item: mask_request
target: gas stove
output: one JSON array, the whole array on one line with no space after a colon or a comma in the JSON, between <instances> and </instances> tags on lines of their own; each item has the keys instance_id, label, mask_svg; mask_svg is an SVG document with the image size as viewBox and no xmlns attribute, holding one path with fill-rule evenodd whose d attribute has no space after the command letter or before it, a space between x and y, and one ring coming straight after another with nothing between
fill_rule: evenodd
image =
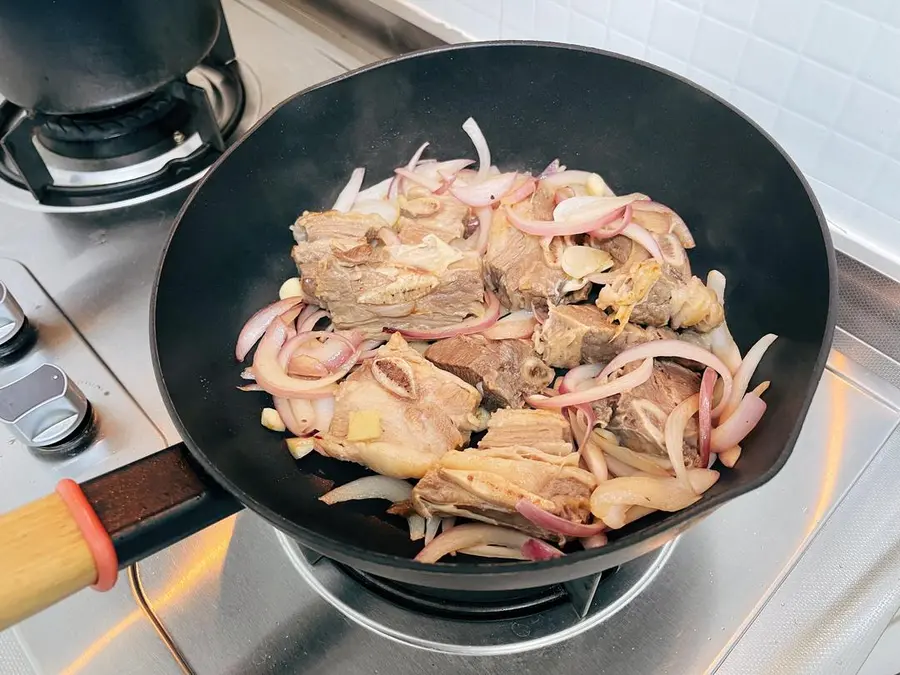
<instances>
[{"instance_id":1,"label":"gas stove","mask_svg":"<svg viewBox=\"0 0 900 675\"><path fill-rule=\"evenodd\" d=\"M0 673L153 673L157 674L416 673L430 667L441 673L648 673L856 672L900 603L896 572L900 565L900 502L887 498L900 475L900 347L890 326L900 297L896 283L840 254L841 300L837 340L793 456L780 474L762 489L728 504L667 547L597 577L522 595L457 596L386 583L312 554L250 512L242 512L130 568L110 593L82 592L0 635ZM0 388L40 370L50 386L75 388L89 404L91 427L80 453L59 449L51 433L46 452L27 451L18 437L0 428L0 512L45 494L62 476L84 481L179 441L158 390L150 359L149 302L156 266L175 214L204 168L203 162L147 191L106 194L100 199L43 200L24 188L13 160L0 170L0 281L22 310L15 322L0 310L0 344L27 319L34 333L22 333L14 347L27 353L0 366ZM179 84L202 90L223 145L246 131L266 110L298 90L384 56L402 45L429 44L429 39L372 4L361 17L347 14L350 3L266 0L226 0L224 7L237 60L203 65ZM152 176L176 153L181 160L208 141L191 125L163 125L165 138L135 132L137 163L119 166L97 151L73 151L70 126L39 131L46 167L63 192ZM169 120L172 91L143 104ZM62 425L83 425L86 414L61 418ZM836 622L834 606L845 609Z\"/></svg>"}]
</instances>

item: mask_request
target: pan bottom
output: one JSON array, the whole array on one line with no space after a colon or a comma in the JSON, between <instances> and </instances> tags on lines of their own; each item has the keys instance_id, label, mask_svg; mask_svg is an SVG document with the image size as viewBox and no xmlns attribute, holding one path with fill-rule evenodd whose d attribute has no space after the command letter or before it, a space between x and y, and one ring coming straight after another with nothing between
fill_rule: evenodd
<instances>
[{"instance_id":1,"label":"pan bottom","mask_svg":"<svg viewBox=\"0 0 900 675\"><path fill-rule=\"evenodd\" d=\"M424 587L388 580L349 568L303 548L287 535L277 532L279 541L296 570L323 598L350 619L382 636L419 648L445 653L483 656L519 653L548 646L578 635L613 616L649 585L670 557L677 540L640 558L603 573L563 584L527 590L472 593Z\"/></svg>"}]
</instances>

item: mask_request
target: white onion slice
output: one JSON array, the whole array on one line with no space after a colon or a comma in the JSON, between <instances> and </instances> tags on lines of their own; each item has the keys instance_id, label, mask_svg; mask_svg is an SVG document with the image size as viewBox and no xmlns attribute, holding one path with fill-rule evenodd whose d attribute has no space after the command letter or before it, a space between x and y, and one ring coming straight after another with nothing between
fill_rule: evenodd
<instances>
[{"instance_id":1,"label":"white onion slice","mask_svg":"<svg viewBox=\"0 0 900 675\"><path fill-rule=\"evenodd\" d=\"M619 445L613 434L604 430L595 430L592 435L592 439L600 448L608 459L613 458L646 474L663 477L669 477L673 471L666 468L672 466L668 460L638 453Z\"/></svg>"},{"instance_id":2,"label":"white onion slice","mask_svg":"<svg viewBox=\"0 0 900 675\"><path fill-rule=\"evenodd\" d=\"M442 518L435 516L433 516L426 519L425 521L424 544L427 545L436 537L440 527Z\"/></svg>"},{"instance_id":3,"label":"white onion slice","mask_svg":"<svg viewBox=\"0 0 900 675\"><path fill-rule=\"evenodd\" d=\"M577 391L552 397L548 397L538 394L526 397L526 402L536 408L541 409L556 409L591 402L627 391L644 383L651 377L653 370L653 359L648 356L638 368L609 382L582 389ZM600 380L607 376L608 365L601 375Z\"/></svg>"},{"instance_id":4,"label":"white onion slice","mask_svg":"<svg viewBox=\"0 0 900 675\"><path fill-rule=\"evenodd\" d=\"M286 444L292 457L297 460L301 459L313 452L316 447L312 438L302 437L297 438L290 438L286 439Z\"/></svg>"},{"instance_id":5,"label":"white onion slice","mask_svg":"<svg viewBox=\"0 0 900 675\"><path fill-rule=\"evenodd\" d=\"M728 468L733 468L741 455L741 447L739 445L717 454L719 461Z\"/></svg>"},{"instance_id":6,"label":"white onion slice","mask_svg":"<svg viewBox=\"0 0 900 675\"><path fill-rule=\"evenodd\" d=\"M594 220L580 220L576 222L564 221L545 221L533 220L524 218L513 209L507 206L502 207L507 218L512 225L523 232L536 236L547 237L583 234L606 226L620 217L624 212L624 208L599 216ZM567 203L562 201L561 205Z\"/></svg>"},{"instance_id":7,"label":"white onion slice","mask_svg":"<svg viewBox=\"0 0 900 675\"><path fill-rule=\"evenodd\" d=\"M440 189L442 185L441 181L435 178L434 179L409 170L405 168L397 168L393 171L399 176L425 188L433 192L434 192Z\"/></svg>"},{"instance_id":8,"label":"white onion slice","mask_svg":"<svg viewBox=\"0 0 900 675\"><path fill-rule=\"evenodd\" d=\"M472 207L487 207L499 202L505 195L511 191L518 178L518 173L508 173L496 176L475 184L466 186L461 186L455 183L449 186L449 190L452 195L461 202Z\"/></svg>"},{"instance_id":9,"label":"white onion slice","mask_svg":"<svg viewBox=\"0 0 900 675\"><path fill-rule=\"evenodd\" d=\"M512 529L497 526L477 523L468 523L461 525L457 525L450 530L442 533L420 551L415 560L420 562L431 563L436 562L446 555L465 549L486 545L496 545L519 549L531 538L527 535Z\"/></svg>"},{"instance_id":10,"label":"white onion slice","mask_svg":"<svg viewBox=\"0 0 900 675\"><path fill-rule=\"evenodd\" d=\"M524 556L528 559L534 561L543 561L561 557L564 557L563 552L548 543L536 538L530 538L522 545L521 550Z\"/></svg>"},{"instance_id":11,"label":"white onion slice","mask_svg":"<svg viewBox=\"0 0 900 675\"><path fill-rule=\"evenodd\" d=\"M486 253L488 247L491 227L493 220L493 211L491 206L477 208L475 212L479 220L479 227L475 241L475 249L481 257Z\"/></svg>"},{"instance_id":12,"label":"white onion slice","mask_svg":"<svg viewBox=\"0 0 900 675\"><path fill-rule=\"evenodd\" d=\"M315 428L322 432L328 432L333 417L335 408L335 398L331 396L326 398L312 399L311 402L314 413L314 424Z\"/></svg>"},{"instance_id":13,"label":"white onion slice","mask_svg":"<svg viewBox=\"0 0 900 675\"><path fill-rule=\"evenodd\" d=\"M522 553L521 548L516 548L498 545L481 545L459 550L458 552L464 554L479 557L518 560L524 561L529 559Z\"/></svg>"},{"instance_id":14,"label":"white onion slice","mask_svg":"<svg viewBox=\"0 0 900 675\"><path fill-rule=\"evenodd\" d=\"M633 222L629 222L621 232L622 235L627 237L645 248L660 264L664 264L665 260L662 252L657 242L647 230L641 226Z\"/></svg>"},{"instance_id":15,"label":"white onion slice","mask_svg":"<svg viewBox=\"0 0 900 675\"><path fill-rule=\"evenodd\" d=\"M425 536L426 521L423 517L417 514L413 514L407 518L409 530L410 540L415 541L422 540Z\"/></svg>"},{"instance_id":16,"label":"white onion slice","mask_svg":"<svg viewBox=\"0 0 900 675\"><path fill-rule=\"evenodd\" d=\"M398 332L405 337L417 340L434 340L480 332L492 325L498 320L501 309L499 299L491 292L485 291L487 301L484 312L480 317L472 317L453 326L428 330L386 329L387 331Z\"/></svg>"},{"instance_id":17,"label":"white onion slice","mask_svg":"<svg viewBox=\"0 0 900 675\"><path fill-rule=\"evenodd\" d=\"M370 200L358 201L353 206L351 211L357 213L378 215L382 217L389 226L393 226L398 221L400 214L399 208L394 201L378 200Z\"/></svg>"},{"instance_id":18,"label":"white onion slice","mask_svg":"<svg viewBox=\"0 0 900 675\"><path fill-rule=\"evenodd\" d=\"M472 141L477 153L479 162L478 175L478 179L483 179L487 176L491 166L491 156L489 147L486 139L482 131L474 118L470 117L463 123L462 128L469 136Z\"/></svg>"},{"instance_id":19,"label":"white onion slice","mask_svg":"<svg viewBox=\"0 0 900 675\"><path fill-rule=\"evenodd\" d=\"M605 377L632 361L650 358L680 358L689 359L710 367L717 371L721 377L723 385L723 397L719 404L712 412L714 419L724 410L724 405L732 391L733 379L730 371L721 360L710 352L696 345L684 342L680 340L666 339L653 341L625 350L615 357L602 371L598 379Z\"/></svg>"},{"instance_id":20,"label":"white onion slice","mask_svg":"<svg viewBox=\"0 0 900 675\"><path fill-rule=\"evenodd\" d=\"M777 338L775 334L767 334L758 340L746 354L734 376L734 387L723 395L724 405L721 415L721 421L727 421L741 403L747 390L749 383L759 364L768 349Z\"/></svg>"},{"instance_id":21,"label":"white onion slice","mask_svg":"<svg viewBox=\"0 0 900 675\"><path fill-rule=\"evenodd\" d=\"M676 478L625 477L612 479L599 484L591 495L591 509L595 516L605 513L608 505L637 505L670 512L686 508L700 499L699 495L713 485L720 475L717 471L705 469L693 469L687 472L692 489L688 489Z\"/></svg>"},{"instance_id":22,"label":"white onion slice","mask_svg":"<svg viewBox=\"0 0 900 675\"><path fill-rule=\"evenodd\" d=\"M566 186L575 185L586 185L593 172L578 170L560 170L552 173L543 177L541 180L542 185L547 188L553 190Z\"/></svg>"},{"instance_id":23,"label":"white onion slice","mask_svg":"<svg viewBox=\"0 0 900 675\"><path fill-rule=\"evenodd\" d=\"M604 533L600 533L581 539L582 546L587 550L597 548L604 546L608 543L608 536Z\"/></svg>"},{"instance_id":24,"label":"white onion slice","mask_svg":"<svg viewBox=\"0 0 900 675\"><path fill-rule=\"evenodd\" d=\"M560 261L563 271L572 278L581 279L591 274L604 272L613 266L614 262L610 254L603 250L587 246L576 245L565 247Z\"/></svg>"},{"instance_id":25,"label":"white onion slice","mask_svg":"<svg viewBox=\"0 0 900 675\"><path fill-rule=\"evenodd\" d=\"M364 201L377 200L383 200L387 198L389 189L395 177L391 176L363 190L358 193L354 204Z\"/></svg>"},{"instance_id":26,"label":"white onion slice","mask_svg":"<svg viewBox=\"0 0 900 675\"><path fill-rule=\"evenodd\" d=\"M365 174L365 168L359 167L353 170L349 180L345 187L341 191L332 208L333 211L347 212L350 210L359 193Z\"/></svg>"},{"instance_id":27,"label":"white onion slice","mask_svg":"<svg viewBox=\"0 0 900 675\"><path fill-rule=\"evenodd\" d=\"M329 505L347 501L366 499L382 499L397 503L409 500L411 496L412 486L408 483L400 479L378 475L361 478L334 489L319 498L323 502Z\"/></svg>"},{"instance_id":28,"label":"white onion slice","mask_svg":"<svg viewBox=\"0 0 900 675\"><path fill-rule=\"evenodd\" d=\"M518 182L501 200L501 204L511 205L519 203L535 192L537 182L533 177L528 174L521 174Z\"/></svg>"},{"instance_id":29,"label":"white onion slice","mask_svg":"<svg viewBox=\"0 0 900 675\"><path fill-rule=\"evenodd\" d=\"M254 313L244 325L238 337L235 349L235 358L242 362L253 346L264 334L274 319L289 310L303 302L301 298L291 297L271 304Z\"/></svg>"},{"instance_id":30,"label":"white onion slice","mask_svg":"<svg viewBox=\"0 0 900 675\"><path fill-rule=\"evenodd\" d=\"M519 310L508 315L498 320L493 326L482 332L486 338L496 340L522 338L530 338L532 335L537 322L532 311L524 310Z\"/></svg>"},{"instance_id":31,"label":"white onion slice","mask_svg":"<svg viewBox=\"0 0 900 675\"><path fill-rule=\"evenodd\" d=\"M699 411L700 394L694 394L677 405L668 416L665 425L664 436L667 453L675 471L676 476L686 489L692 490L684 460L683 442L685 427L692 416Z\"/></svg>"},{"instance_id":32,"label":"white onion slice","mask_svg":"<svg viewBox=\"0 0 900 675\"><path fill-rule=\"evenodd\" d=\"M729 449L739 444L757 425L765 412L767 405L763 400L753 393L747 393L732 414L723 422L712 430L710 444L712 452L721 452Z\"/></svg>"},{"instance_id":33,"label":"white onion slice","mask_svg":"<svg viewBox=\"0 0 900 675\"><path fill-rule=\"evenodd\" d=\"M571 223L590 222L614 212L618 212L625 207L645 197L637 192L628 195L617 197L576 196L560 202L555 208L553 214L554 221Z\"/></svg>"}]
</instances>

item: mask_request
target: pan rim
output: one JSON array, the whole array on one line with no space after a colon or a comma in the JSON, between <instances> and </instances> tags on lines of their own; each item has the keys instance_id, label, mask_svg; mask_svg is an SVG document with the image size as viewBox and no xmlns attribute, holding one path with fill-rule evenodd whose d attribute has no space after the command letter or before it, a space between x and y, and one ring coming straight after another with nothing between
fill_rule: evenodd
<instances>
[{"instance_id":1,"label":"pan rim","mask_svg":"<svg viewBox=\"0 0 900 675\"><path fill-rule=\"evenodd\" d=\"M764 485L781 471L793 451L815 393L821 380L832 344L836 321L837 281L836 259L831 234L821 207L806 178L782 146L762 127L731 103L702 86L678 74L636 58L596 48L549 41L514 40L491 41L437 46L382 60L339 75L295 93L275 106L256 122L248 132L225 151L194 186L178 212L162 251L152 289L150 309L150 340L154 373L167 410L187 447L203 469L241 502L278 529L326 556L365 569L361 564L407 573L406 580L430 582L489 574L493 581L514 576L525 583L510 585L497 584L497 588L525 588L585 576L579 573L567 578L560 570L582 566L593 558L626 557L628 550L652 542L654 549L686 530L697 520L707 516L724 504ZM818 219L827 261L829 282L828 307L822 341L798 416L777 460L765 473L719 495L703 500L656 523L611 542L602 548L577 551L560 558L538 562L421 563L412 559L381 553L316 534L260 503L225 476L194 441L172 402L160 364L156 326L158 291L168 251L184 215L208 179L232 152L281 109L304 94L363 73L396 63L438 53L499 47L538 47L590 53L628 62L668 75L717 101L750 125L781 155L800 182ZM556 577L529 584L526 578L548 573ZM450 587L463 588L464 584Z\"/></svg>"}]
</instances>

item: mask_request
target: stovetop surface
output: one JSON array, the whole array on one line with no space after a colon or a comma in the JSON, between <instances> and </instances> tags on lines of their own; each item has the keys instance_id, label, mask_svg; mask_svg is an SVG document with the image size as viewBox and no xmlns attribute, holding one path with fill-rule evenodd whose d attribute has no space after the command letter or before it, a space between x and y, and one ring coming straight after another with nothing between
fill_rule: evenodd
<instances>
[{"instance_id":1,"label":"stovetop surface","mask_svg":"<svg viewBox=\"0 0 900 675\"><path fill-rule=\"evenodd\" d=\"M415 614L400 612L323 560L313 566L288 539L246 511L142 562L109 593L84 592L0 635L0 673L151 673L244 674L308 673L419 675L427 667L442 673L581 673L820 672L853 672L900 602L900 584L875 583L900 564L900 504L891 505L877 482L900 476L900 437L894 433L900 416L900 365L841 329L794 454L782 472L768 485L723 507L685 535L634 580L631 591L602 585L598 600L612 609L560 641L547 615L465 627L451 621L437 622L430 641ZM30 363L43 359L59 364L76 379L99 409L100 443L76 459L49 464L30 455L0 432L0 510L42 495L63 475L82 480L148 454L180 440L159 394L150 359L149 300L159 257L173 217L186 195L187 188L121 209L76 213L42 211L25 196L0 189L0 275L39 327L43 342ZM387 54L358 46L350 30L334 33L312 15L275 0L225 0L225 10L242 70L258 84L258 110L263 112L296 91ZM810 637L838 605L843 620L824 643ZM848 272L865 281L866 272L842 257ZM854 644L858 663L845 655ZM15 378L8 369L0 383Z\"/></svg>"}]
</instances>

